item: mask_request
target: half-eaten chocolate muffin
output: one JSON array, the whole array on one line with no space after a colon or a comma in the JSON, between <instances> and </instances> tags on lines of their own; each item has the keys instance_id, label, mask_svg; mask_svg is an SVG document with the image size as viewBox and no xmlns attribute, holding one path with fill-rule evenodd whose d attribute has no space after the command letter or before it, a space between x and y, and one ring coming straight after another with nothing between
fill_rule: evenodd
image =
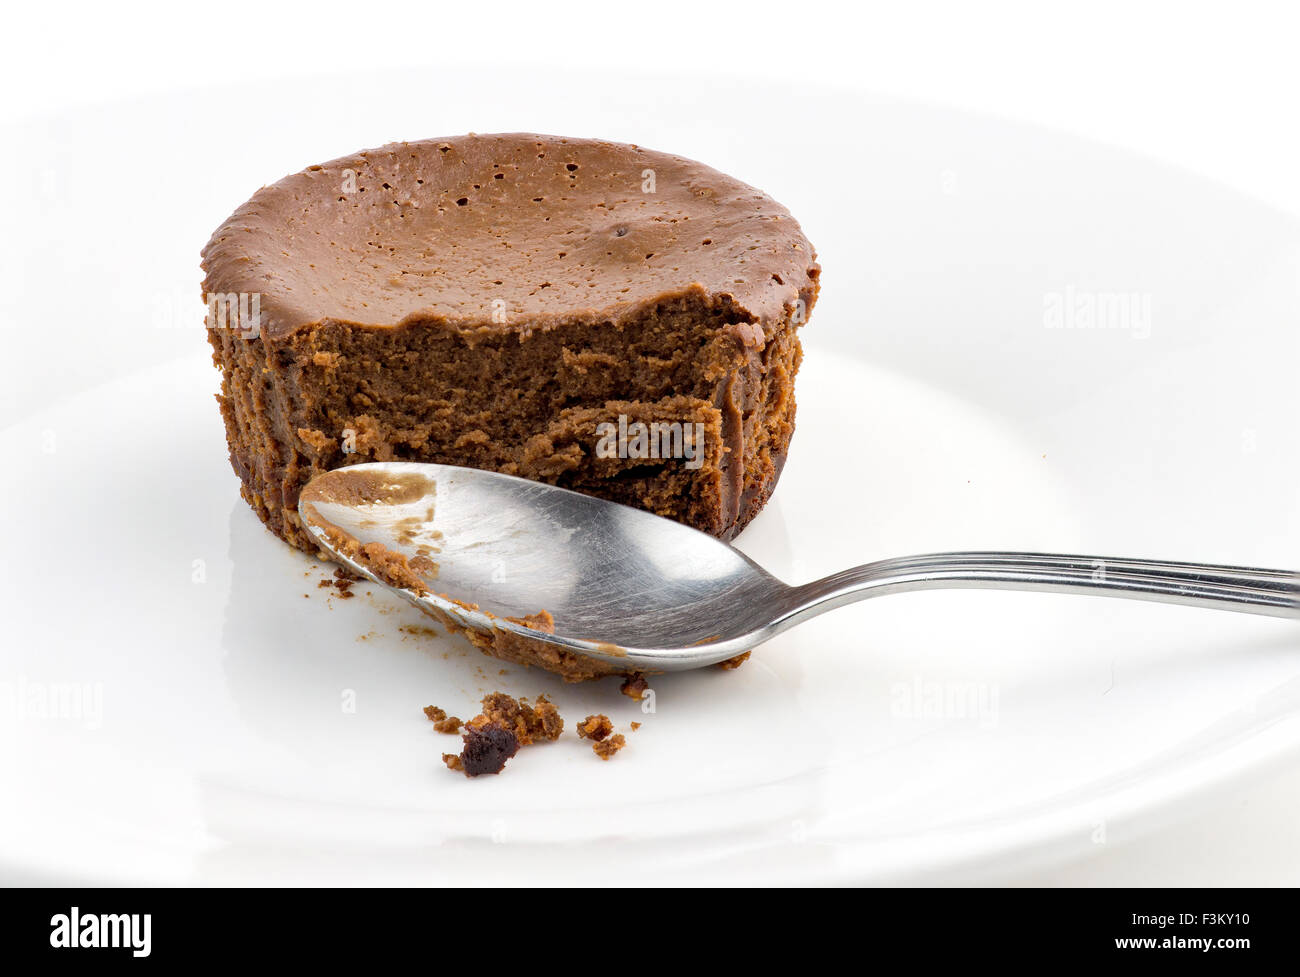
<instances>
[{"instance_id":1,"label":"half-eaten chocolate muffin","mask_svg":"<svg viewBox=\"0 0 1300 977\"><path fill-rule=\"evenodd\" d=\"M406 460L478 467L540 480L643 508L729 539L759 512L777 482L794 428L793 382L802 354L796 332L815 304L820 270L812 247L788 212L765 194L702 164L629 144L511 133L395 144L314 166L259 191L216 230L203 253L209 336L222 377L220 401L232 463L246 499L271 530L300 549L316 550L295 512L300 490L316 473L364 461Z\"/></svg>"}]
</instances>

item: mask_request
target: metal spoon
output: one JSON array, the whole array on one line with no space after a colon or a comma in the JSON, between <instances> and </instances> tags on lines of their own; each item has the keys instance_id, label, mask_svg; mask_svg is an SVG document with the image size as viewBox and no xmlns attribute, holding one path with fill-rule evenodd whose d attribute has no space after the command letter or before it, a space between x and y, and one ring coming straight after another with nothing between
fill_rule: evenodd
<instances>
[{"instance_id":1,"label":"metal spoon","mask_svg":"<svg viewBox=\"0 0 1300 977\"><path fill-rule=\"evenodd\" d=\"M1016 552L952 552L877 561L795 587L778 580L733 547L699 531L643 511L541 483L481 470L432 464L376 463L348 467L319 476L304 490L298 510L305 526L341 564L383 586L390 586L365 567L337 551L320 523L330 523L364 544L376 542L422 564L437 563L426 594L389 587L419 607L436 608L465 626L482 630L503 629L610 662L624 670L669 671L712 665L737 655L820 613L860 600L906 591L951 588L977 588L1102 595L1150 600L1300 619L1300 572L1230 566ZM555 634L546 634L506 620L546 609L555 618ZM358 502L353 491L358 475L401 490Z\"/></svg>"}]
</instances>

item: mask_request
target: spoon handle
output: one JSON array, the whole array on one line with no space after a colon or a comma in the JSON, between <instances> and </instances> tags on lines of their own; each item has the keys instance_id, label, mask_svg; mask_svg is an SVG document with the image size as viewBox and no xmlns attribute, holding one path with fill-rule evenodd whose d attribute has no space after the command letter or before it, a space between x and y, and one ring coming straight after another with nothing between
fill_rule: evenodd
<instances>
[{"instance_id":1,"label":"spoon handle","mask_svg":"<svg viewBox=\"0 0 1300 977\"><path fill-rule=\"evenodd\" d=\"M1300 618L1300 572L1245 567L1076 555L987 551L943 553L884 560L854 568L793 588L795 601L788 615L792 623L848 603L892 593L934 589L971 588L1102 595L1206 607L1287 618Z\"/></svg>"}]
</instances>

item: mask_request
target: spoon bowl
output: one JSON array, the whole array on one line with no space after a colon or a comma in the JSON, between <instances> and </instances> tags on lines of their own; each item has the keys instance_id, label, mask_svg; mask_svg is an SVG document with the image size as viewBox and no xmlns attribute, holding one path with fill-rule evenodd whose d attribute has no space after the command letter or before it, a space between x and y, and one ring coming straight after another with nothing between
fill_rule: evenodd
<instances>
[{"instance_id":1,"label":"spoon bowl","mask_svg":"<svg viewBox=\"0 0 1300 977\"><path fill-rule=\"evenodd\" d=\"M790 589L733 547L692 528L647 512L541 483L486 471L434 464L374 463L348 467L318 476L304 492L299 508L305 525L337 561L426 610L437 608L460 624L480 630L503 629L610 662L631 672L692 668L724 661L770 637L769 606ZM422 556L437 567L426 578L429 594L392 586L368 567L338 551L321 525L322 519L364 544L376 543L413 561ZM364 472L391 479L405 488L358 505L345 485ZM555 634L545 634L512 620L547 610L555 620Z\"/></svg>"}]
</instances>

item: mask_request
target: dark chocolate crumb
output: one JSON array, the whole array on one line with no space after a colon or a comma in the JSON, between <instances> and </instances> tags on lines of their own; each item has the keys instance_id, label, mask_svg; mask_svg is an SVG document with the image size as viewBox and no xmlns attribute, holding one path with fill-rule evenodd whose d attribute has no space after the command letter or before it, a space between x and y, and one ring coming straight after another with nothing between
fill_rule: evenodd
<instances>
[{"instance_id":1,"label":"dark chocolate crumb","mask_svg":"<svg viewBox=\"0 0 1300 977\"><path fill-rule=\"evenodd\" d=\"M463 739L464 746L459 759L466 775L472 777L488 774L498 774L504 767L507 761L519 751L519 741L514 732L497 723L490 723L479 727L467 727Z\"/></svg>"}]
</instances>

